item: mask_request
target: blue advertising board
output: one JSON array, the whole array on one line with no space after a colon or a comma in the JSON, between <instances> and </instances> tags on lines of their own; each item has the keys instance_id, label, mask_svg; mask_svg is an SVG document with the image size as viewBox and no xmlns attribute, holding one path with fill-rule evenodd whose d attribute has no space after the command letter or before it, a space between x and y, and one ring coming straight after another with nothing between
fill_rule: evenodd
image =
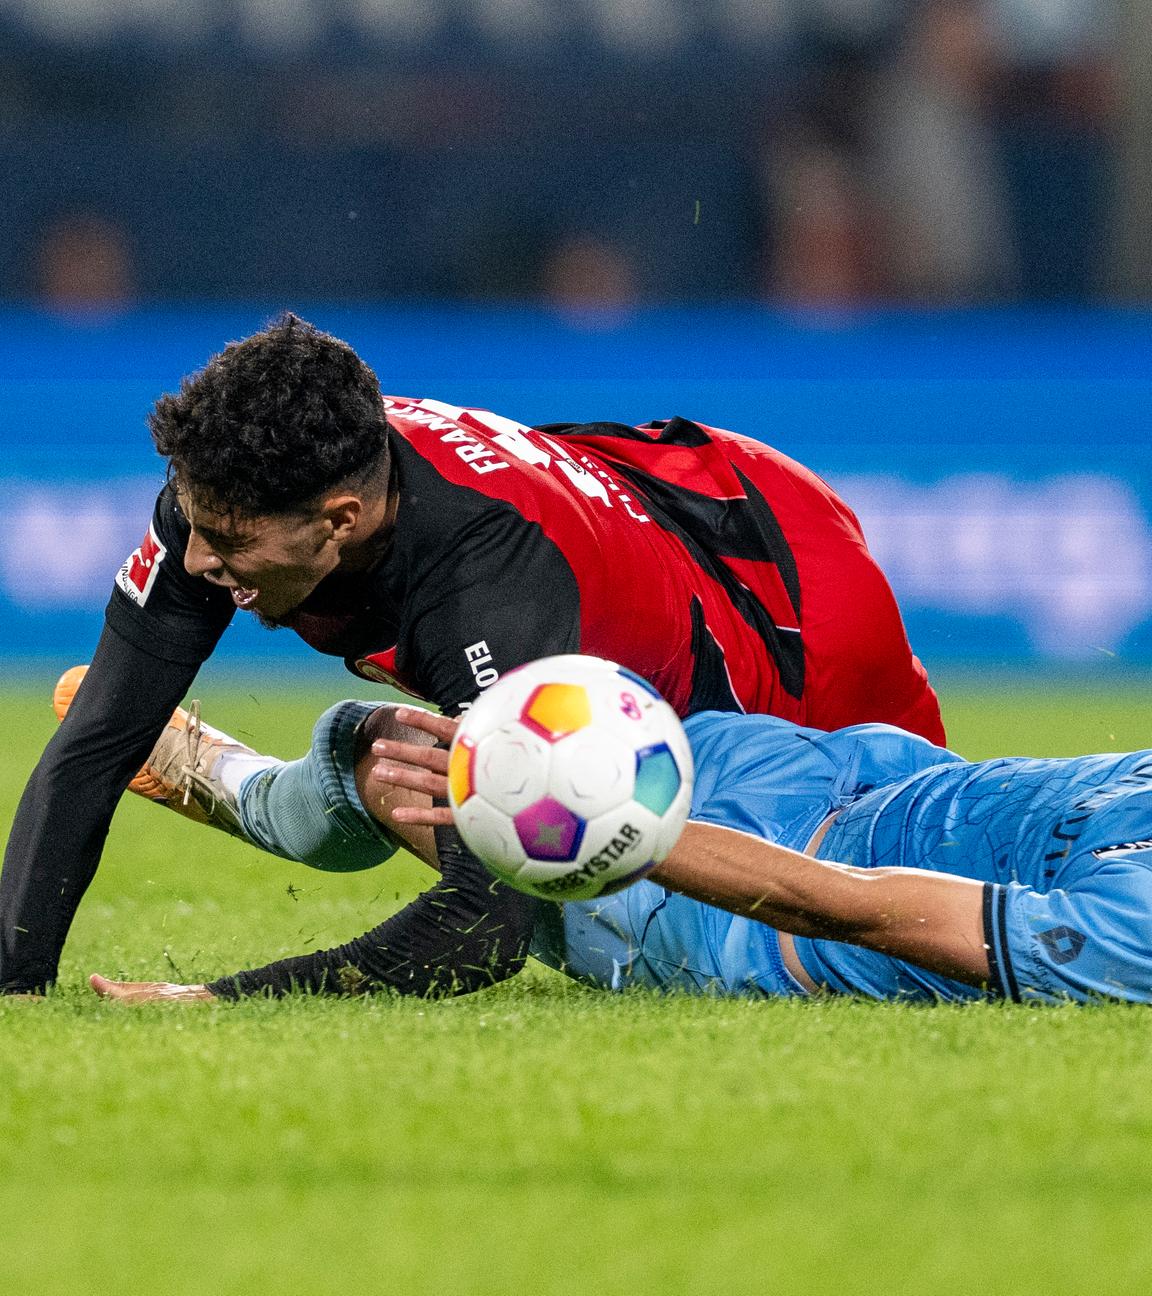
<instances>
[{"instance_id":1,"label":"blue advertising board","mask_svg":"<svg viewBox=\"0 0 1152 1296\"><path fill-rule=\"evenodd\" d=\"M856 510L902 604L913 645L930 667L969 664L985 668L1047 665L1107 670L1152 664L1152 315L1124 312L792 315L749 308L648 311L612 318L511 309L383 305L372 309L316 306L301 313L349 340L376 369L386 392L489 408L524 423L609 419L634 422L680 414L766 440L826 476ZM151 449L145 419L152 402L227 342L260 326L274 311L256 307L138 311L110 320L67 321L15 308L0 312L0 649L10 666L19 658L83 659L91 652L115 571L141 540L164 468ZM218 653L224 662L308 660L311 654L293 635L263 632L240 616Z\"/></svg>"}]
</instances>

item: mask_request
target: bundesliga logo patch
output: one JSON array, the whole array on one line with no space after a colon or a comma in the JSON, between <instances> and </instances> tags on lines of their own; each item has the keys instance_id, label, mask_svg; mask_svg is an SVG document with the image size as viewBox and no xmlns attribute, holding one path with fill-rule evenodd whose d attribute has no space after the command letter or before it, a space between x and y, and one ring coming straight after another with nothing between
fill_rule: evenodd
<instances>
[{"instance_id":1,"label":"bundesliga logo patch","mask_svg":"<svg viewBox=\"0 0 1152 1296\"><path fill-rule=\"evenodd\" d=\"M141 544L129 557L119 570L116 577L116 584L137 606L144 607L154 584L161 564L167 553L166 548L161 544L151 524L148 533Z\"/></svg>"}]
</instances>

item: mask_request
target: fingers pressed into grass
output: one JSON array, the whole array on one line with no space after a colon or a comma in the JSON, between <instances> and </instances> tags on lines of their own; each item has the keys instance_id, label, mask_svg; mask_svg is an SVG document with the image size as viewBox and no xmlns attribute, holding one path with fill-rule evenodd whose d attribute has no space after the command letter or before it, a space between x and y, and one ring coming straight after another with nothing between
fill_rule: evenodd
<instances>
[{"instance_id":1,"label":"fingers pressed into grass","mask_svg":"<svg viewBox=\"0 0 1152 1296\"><path fill-rule=\"evenodd\" d=\"M126 982L116 981L94 972L89 978L89 985L99 997L109 1000L134 1004L154 1002L177 1003L197 1002L214 1000L215 996L203 985L189 985L159 982Z\"/></svg>"}]
</instances>

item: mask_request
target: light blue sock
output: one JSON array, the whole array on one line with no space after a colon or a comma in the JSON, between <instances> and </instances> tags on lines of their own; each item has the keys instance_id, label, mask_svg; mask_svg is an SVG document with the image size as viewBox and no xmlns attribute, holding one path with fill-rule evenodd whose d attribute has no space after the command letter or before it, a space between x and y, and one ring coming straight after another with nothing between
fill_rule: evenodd
<instances>
[{"instance_id":1,"label":"light blue sock","mask_svg":"<svg viewBox=\"0 0 1152 1296\"><path fill-rule=\"evenodd\" d=\"M242 784L238 800L245 835L262 849L320 870L336 872L359 871L379 864L394 854L399 844L363 807L355 784L355 734L360 723L377 709L377 703L344 700L323 713L314 727L311 746L305 757L250 775Z\"/></svg>"}]
</instances>

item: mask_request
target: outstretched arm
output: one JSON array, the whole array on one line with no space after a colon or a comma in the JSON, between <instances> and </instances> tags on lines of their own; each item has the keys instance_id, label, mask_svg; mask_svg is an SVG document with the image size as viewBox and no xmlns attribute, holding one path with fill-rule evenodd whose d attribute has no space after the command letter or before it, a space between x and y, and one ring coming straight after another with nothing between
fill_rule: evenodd
<instances>
[{"instance_id":1,"label":"outstretched arm","mask_svg":"<svg viewBox=\"0 0 1152 1296\"><path fill-rule=\"evenodd\" d=\"M444 997L474 992L504 980L518 972L526 959L540 903L494 881L481 866L465 857L446 865L443 879L392 917L363 935L343 945L241 971L204 985L114 981L97 974L89 979L93 990L102 997L129 1002L187 1002L268 995L276 997L295 991L322 994L358 994L381 990L422 997Z\"/></svg>"},{"instance_id":2,"label":"outstretched arm","mask_svg":"<svg viewBox=\"0 0 1152 1296\"><path fill-rule=\"evenodd\" d=\"M893 868L862 869L820 860L731 829L691 821L668 859L649 874L650 879L673 890L795 935L835 940L868 948L967 983L982 984L991 976L983 932L983 884L975 880L921 870ZM376 744L376 779L439 797L446 796L446 755L386 741ZM458 722L411 708L396 714L403 723L426 730L442 742L450 740ZM397 823L443 823L451 820L447 806L408 807L392 812Z\"/></svg>"},{"instance_id":3,"label":"outstretched arm","mask_svg":"<svg viewBox=\"0 0 1152 1296\"><path fill-rule=\"evenodd\" d=\"M386 988L405 995L436 997L469 993L509 978L523 967L541 903L496 881L462 845L454 829L440 829L437 838L442 876L438 882L399 912L356 940L332 949L280 961L213 981L207 988L218 997L237 998L259 994L280 995L296 989L319 993L358 993Z\"/></svg>"},{"instance_id":4,"label":"outstretched arm","mask_svg":"<svg viewBox=\"0 0 1152 1296\"><path fill-rule=\"evenodd\" d=\"M89 671L63 724L53 737L26 788L12 826L0 882L0 994L41 992L55 981L61 950L73 916L96 870L113 812L120 796L221 635L234 611L229 594L187 574L181 562L189 527L178 511L170 486L158 497L147 538L120 570L106 612L106 623Z\"/></svg>"},{"instance_id":5,"label":"outstretched arm","mask_svg":"<svg viewBox=\"0 0 1152 1296\"><path fill-rule=\"evenodd\" d=\"M214 998L236 999L258 995L278 996L294 991L327 994L356 994L385 989L406 995L438 997L470 993L507 979L523 967L542 903L497 882L462 845L453 826L436 831L441 877L437 884L380 925L346 944L244 970L202 986L154 982L117 982L96 974L89 982L102 997L130 1002L189 1002Z\"/></svg>"},{"instance_id":6,"label":"outstretched arm","mask_svg":"<svg viewBox=\"0 0 1152 1296\"><path fill-rule=\"evenodd\" d=\"M423 806L429 815L435 812L430 797L419 791L414 793L375 778L373 753L368 749L357 763L357 784L362 803L401 837L410 849L441 870L441 881L395 915L357 939L340 946L242 971L205 985L181 985L162 982L118 982L96 974L89 981L100 996L130 1002L179 1002L303 991L318 993L356 993L384 988L408 995L435 996L468 993L508 978L522 967L542 903L496 882L480 862L464 848L448 814L434 832L426 826L390 822L390 811ZM364 734L389 733L407 739L384 744L409 753L437 769L446 769L446 752L427 747L434 738L396 723L397 711L387 707L373 717Z\"/></svg>"},{"instance_id":7,"label":"outstretched arm","mask_svg":"<svg viewBox=\"0 0 1152 1296\"><path fill-rule=\"evenodd\" d=\"M106 625L78 698L30 777L12 825L0 881L0 993L42 992L55 980L60 953L75 912L96 871L112 815L125 786L147 756L159 732L196 674L197 665L165 660L134 646Z\"/></svg>"},{"instance_id":8,"label":"outstretched arm","mask_svg":"<svg viewBox=\"0 0 1152 1296\"><path fill-rule=\"evenodd\" d=\"M863 869L819 860L735 830L691 821L668 858L648 876L672 890L798 936L828 939L868 948L968 984L984 984L990 979L989 959L983 932L983 884L977 880L913 869L891 868Z\"/></svg>"}]
</instances>

